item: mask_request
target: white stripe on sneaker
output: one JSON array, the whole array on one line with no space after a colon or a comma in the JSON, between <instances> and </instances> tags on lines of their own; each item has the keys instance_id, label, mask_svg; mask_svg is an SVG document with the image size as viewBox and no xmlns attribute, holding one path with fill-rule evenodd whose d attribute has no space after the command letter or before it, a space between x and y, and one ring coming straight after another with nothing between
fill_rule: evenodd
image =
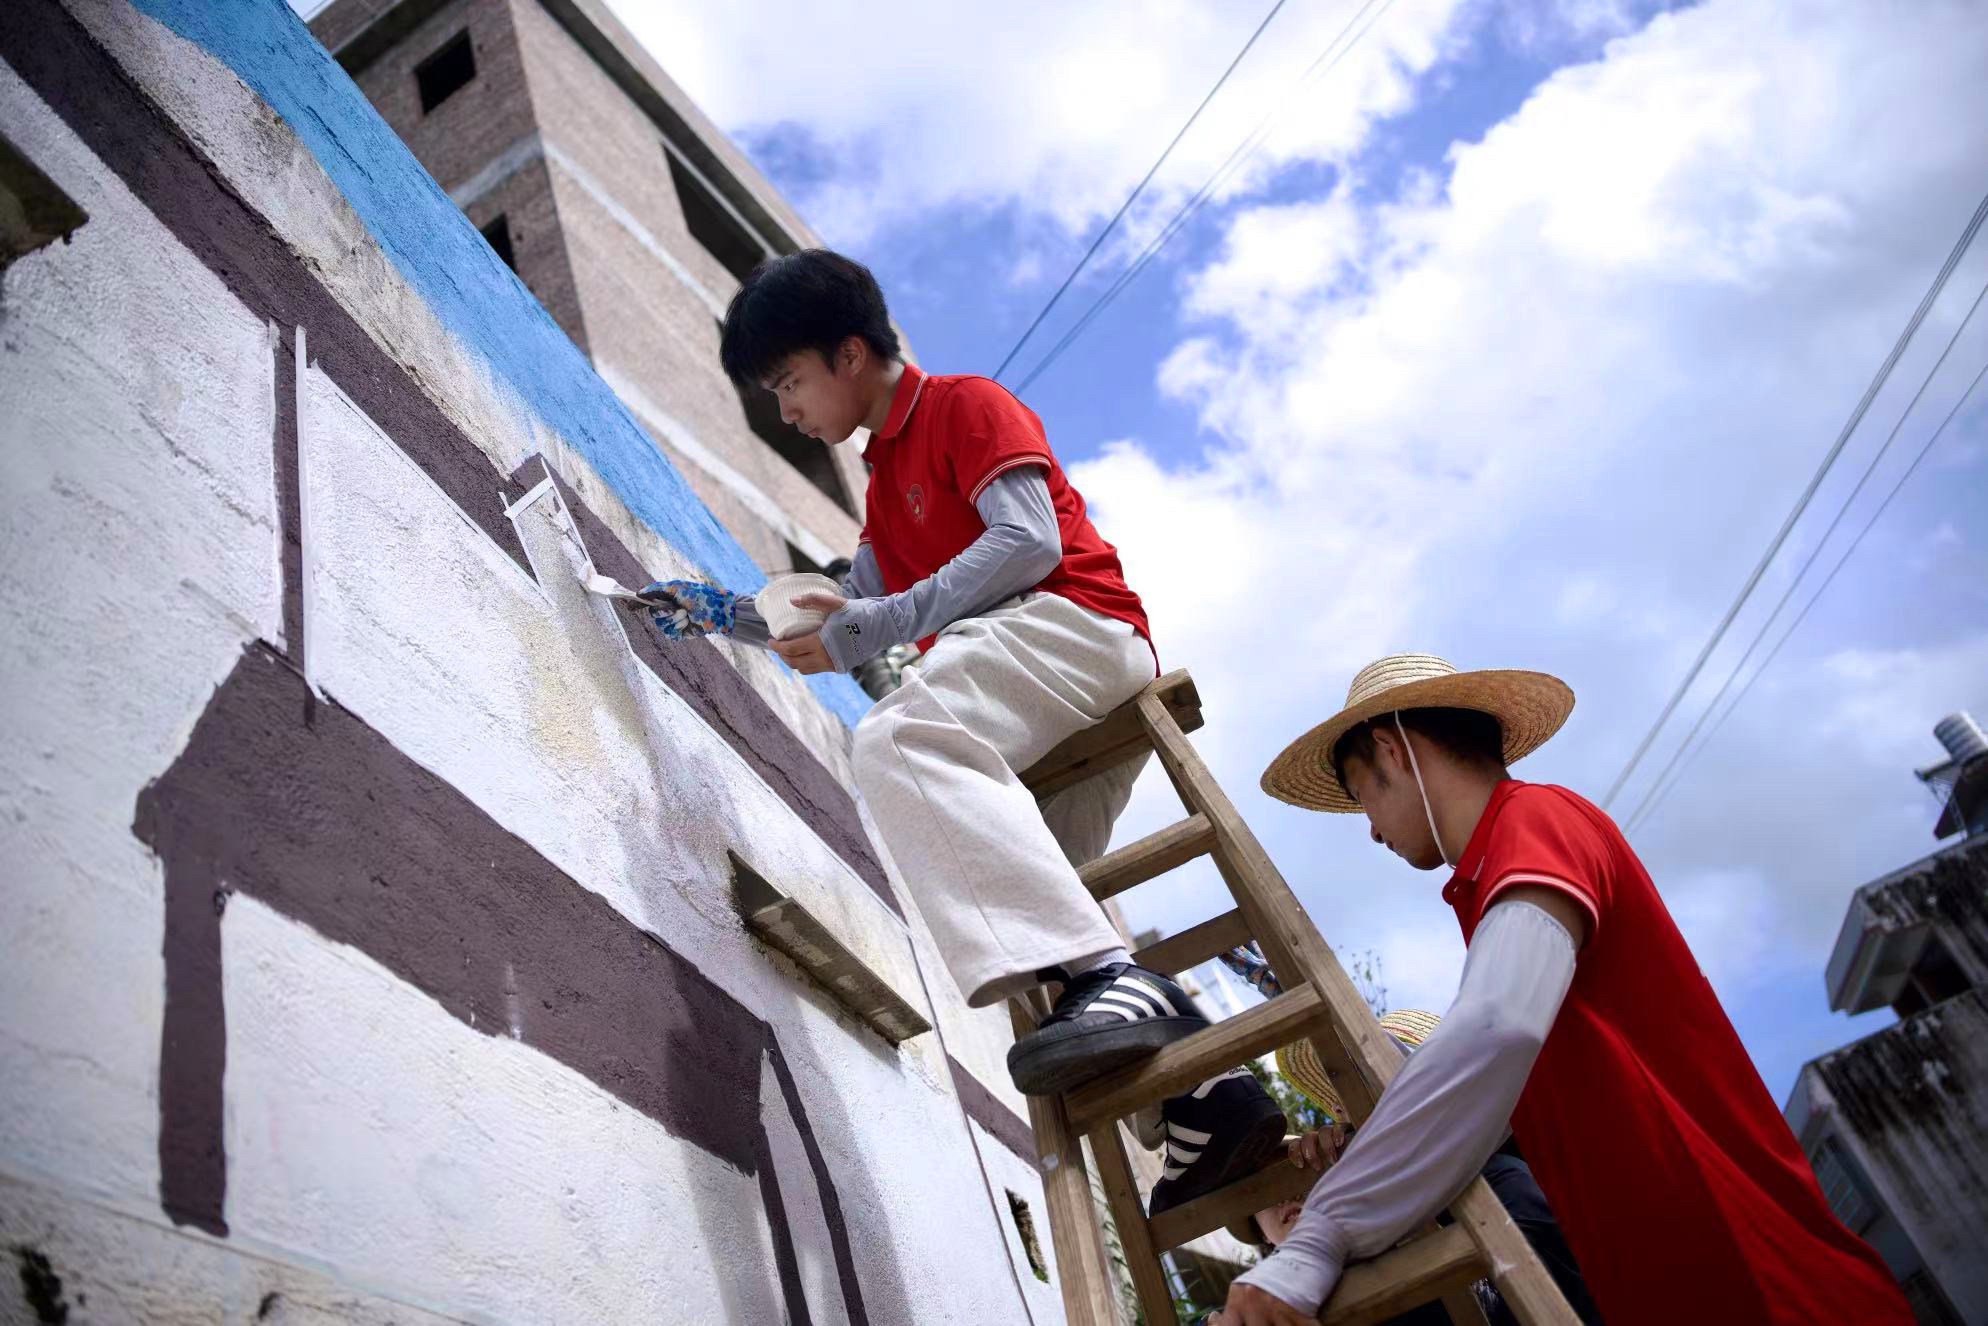
<instances>
[{"instance_id":1,"label":"white stripe on sneaker","mask_svg":"<svg viewBox=\"0 0 1988 1326\"><path fill-rule=\"evenodd\" d=\"M1114 985L1131 985L1155 999L1162 1011L1177 1016L1187 1015L1173 1001L1165 989L1155 982L1129 973L1118 978Z\"/></svg>"},{"instance_id":2,"label":"white stripe on sneaker","mask_svg":"<svg viewBox=\"0 0 1988 1326\"><path fill-rule=\"evenodd\" d=\"M1134 1020L1153 1016L1150 1008L1143 1004L1130 999L1103 994L1096 997L1086 1009L1086 1013L1093 1011L1111 1011L1129 1020Z\"/></svg>"},{"instance_id":3,"label":"white stripe on sneaker","mask_svg":"<svg viewBox=\"0 0 1988 1326\"><path fill-rule=\"evenodd\" d=\"M1195 1145L1204 1145L1213 1137L1211 1132L1192 1129L1177 1123L1169 1121L1166 1126L1169 1133L1180 1141Z\"/></svg>"},{"instance_id":4,"label":"white stripe on sneaker","mask_svg":"<svg viewBox=\"0 0 1988 1326\"><path fill-rule=\"evenodd\" d=\"M1153 995L1151 988L1141 983L1120 978L1099 997L1113 997L1139 1006L1150 1015L1165 1016L1169 1008Z\"/></svg>"}]
</instances>

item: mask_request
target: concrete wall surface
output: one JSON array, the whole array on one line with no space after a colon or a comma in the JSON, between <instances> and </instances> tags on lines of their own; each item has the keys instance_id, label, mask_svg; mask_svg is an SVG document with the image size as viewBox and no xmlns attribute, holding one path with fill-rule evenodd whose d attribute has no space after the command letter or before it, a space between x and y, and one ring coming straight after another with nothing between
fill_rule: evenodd
<instances>
[{"instance_id":1,"label":"concrete wall surface","mask_svg":"<svg viewBox=\"0 0 1988 1326\"><path fill-rule=\"evenodd\" d=\"M1002 1010L966 1010L851 792L848 727L866 703L847 680L803 681L757 650L661 641L645 621L582 589L589 567L629 580L697 573L749 590L760 575L594 370L280 0L18 0L0 8L0 126L88 220L0 270L0 453L4 453L0 765L0 1321L1060 1323L1054 1250L1020 1101L1004 1078ZM800 904L875 980L936 1028L894 1045L744 925L732 892L734 857ZM1032 1273L1007 1194L1032 1206L1048 1280Z\"/></svg>"}]
</instances>

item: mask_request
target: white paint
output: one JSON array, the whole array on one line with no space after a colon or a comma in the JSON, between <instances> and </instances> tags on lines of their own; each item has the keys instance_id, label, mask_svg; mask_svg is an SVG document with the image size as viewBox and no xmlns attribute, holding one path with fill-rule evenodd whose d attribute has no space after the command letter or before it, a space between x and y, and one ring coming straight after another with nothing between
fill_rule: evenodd
<instances>
[{"instance_id":1,"label":"white paint","mask_svg":"<svg viewBox=\"0 0 1988 1326\"><path fill-rule=\"evenodd\" d=\"M173 762L214 687L241 656L241 625L272 640L281 634L272 435L274 354L265 328L133 198L8 69L0 64L0 121L16 144L90 215L70 239L18 259L0 278L7 347L0 383L0 594L9 627L0 636L0 935L0 1170L157 1207L157 1070L163 990L160 868L131 830L138 793Z\"/></svg>"},{"instance_id":2,"label":"white paint","mask_svg":"<svg viewBox=\"0 0 1988 1326\"><path fill-rule=\"evenodd\" d=\"M234 1237L270 1247L306 1249L356 1284L473 1320L516 1322L654 1320L672 1312L689 1321L776 1322L783 1310L757 1181L676 1138L587 1080L509 1038L480 1035L357 950L329 943L249 897L237 896L223 918L228 1028L228 1216Z\"/></svg>"}]
</instances>

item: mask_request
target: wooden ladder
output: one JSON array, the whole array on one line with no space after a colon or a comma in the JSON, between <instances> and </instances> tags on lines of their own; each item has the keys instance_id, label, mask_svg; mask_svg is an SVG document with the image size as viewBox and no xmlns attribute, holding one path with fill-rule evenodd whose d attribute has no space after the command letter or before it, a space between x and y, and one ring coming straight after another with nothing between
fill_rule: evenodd
<instances>
[{"instance_id":1,"label":"wooden ladder","mask_svg":"<svg viewBox=\"0 0 1988 1326\"><path fill-rule=\"evenodd\" d=\"M1029 1097L1069 1326L1114 1326L1114 1283L1080 1141L1088 1136L1147 1326L1179 1326L1160 1254L1281 1200L1302 1198L1316 1178L1278 1157L1252 1176L1147 1220L1117 1121L1275 1047L1309 1036L1356 1124L1364 1120L1403 1060L1312 921L1185 736L1202 725L1199 697L1186 671L1163 676L1102 722L1071 737L1021 776L1039 799L1154 750L1182 800L1187 818L1080 868L1080 879L1101 902L1205 854L1211 855L1236 904L1232 910L1136 952L1138 964L1172 976L1255 938L1279 976L1282 994L1168 1046L1148 1059L1057 1097ZM1320 1316L1327 1323L1374 1322L1418 1304L1441 1300L1456 1323L1484 1321L1467 1286L1487 1276L1526 1326L1575 1326L1571 1308L1481 1177L1450 1204L1451 1225L1430 1227L1380 1256L1348 1268ZM1017 1036L1031 1031L1050 1006L1044 990L1010 1002Z\"/></svg>"}]
</instances>

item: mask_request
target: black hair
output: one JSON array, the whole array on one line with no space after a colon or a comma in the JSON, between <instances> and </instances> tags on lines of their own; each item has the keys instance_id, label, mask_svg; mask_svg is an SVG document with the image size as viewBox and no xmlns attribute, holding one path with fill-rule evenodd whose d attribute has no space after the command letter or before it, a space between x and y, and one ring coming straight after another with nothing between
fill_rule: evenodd
<instances>
[{"instance_id":1,"label":"black hair","mask_svg":"<svg viewBox=\"0 0 1988 1326\"><path fill-rule=\"evenodd\" d=\"M899 339L890 322L884 297L872 273L859 262L825 249L810 249L767 259L754 267L729 305L722 327L720 352L723 369L740 388L758 389L775 367L794 353L813 350L829 363L848 336L860 336L879 359L892 360L902 357Z\"/></svg>"},{"instance_id":2,"label":"black hair","mask_svg":"<svg viewBox=\"0 0 1988 1326\"><path fill-rule=\"evenodd\" d=\"M1466 762L1502 769L1504 765L1502 724L1490 713L1466 708L1436 707L1399 710L1402 726L1417 733ZM1374 730L1378 724L1393 728L1393 710L1354 726L1335 743L1329 758L1333 773L1343 786L1345 763L1356 755L1377 768Z\"/></svg>"}]
</instances>

